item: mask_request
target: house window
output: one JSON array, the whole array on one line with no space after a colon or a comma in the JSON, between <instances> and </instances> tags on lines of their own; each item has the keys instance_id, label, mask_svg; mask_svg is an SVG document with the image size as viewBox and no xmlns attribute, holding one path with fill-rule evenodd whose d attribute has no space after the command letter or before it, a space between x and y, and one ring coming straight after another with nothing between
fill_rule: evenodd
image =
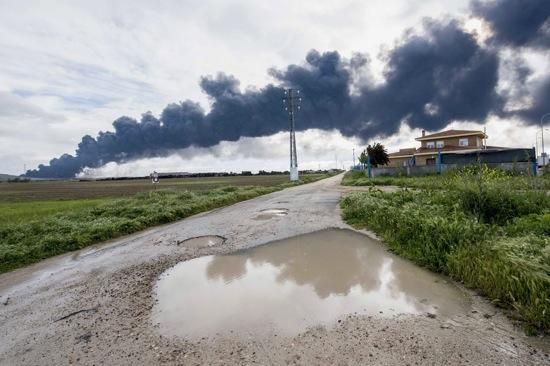
<instances>
[{"instance_id":1,"label":"house window","mask_svg":"<svg viewBox=\"0 0 550 366\"><path fill-rule=\"evenodd\" d=\"M435 142L431 141L432 142L427 142L426 147L429 148L435 148Z\"/></svg>"},{"instance_id":2,"label":"house window","mask_svg":"<svg viewBox=\"0 0 550 366\"><path fill-rule=\"evenodd\" d=\"M436 145L438 149L439 148L443 148L444 146L444 141L437 141Z\"/></svg>"},{"instance_id":3,"label":"house window","mask_svg":"<svg viewBox=\"0 0 550 366\"><path fill-rule=\"evenodd\" d=\"M468 146L468 138L460 138L459 141L459 146Z\"/></svg>"},{"instance_id":4,"label":"house window","mask_svg":"<svg viewBox=\"0 0 550 366\"><path fill-rule=\"evenodd\" d=\"M436 159L434 158L427 158L426 161L426 165L431 166L436 165Z\"/></svg>"}]
</instances>

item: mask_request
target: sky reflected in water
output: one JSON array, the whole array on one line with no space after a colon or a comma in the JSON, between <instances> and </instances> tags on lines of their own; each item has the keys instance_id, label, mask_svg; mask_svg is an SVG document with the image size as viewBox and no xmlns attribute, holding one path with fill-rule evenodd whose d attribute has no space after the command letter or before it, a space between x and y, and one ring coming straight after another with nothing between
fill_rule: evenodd
<instances>
[{"instance_id":1,"label":"sky reflected in water","mask_svg":"<svg viewBox=\"0 0 550 366\"><path fill-rule=\"evenodd\" d=\"M299 236L228 255L203 257L181 263L166 271L157 282L156 293L158 302L153 311L153 321L160 324L161 333L191 338L227 333L244 336L268 332L286 335L298 334L309 326L330 325L348 314L354 313L381 316L391 316L397 314L417 314L431 312L444 316L466 311L467 303L465 296L454 285L446 283L443 278L387 252L383 246L364 235L348 230L331 229Z\"/></svg>"}]
</instances>

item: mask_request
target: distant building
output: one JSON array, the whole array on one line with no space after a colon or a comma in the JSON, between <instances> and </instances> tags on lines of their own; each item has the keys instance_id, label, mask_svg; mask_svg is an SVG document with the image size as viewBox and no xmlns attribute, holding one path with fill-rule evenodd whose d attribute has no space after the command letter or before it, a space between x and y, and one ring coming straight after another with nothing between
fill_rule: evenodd
<instances>
[{"instance_id":1,"label":"distant building","mask_svg":"<svg viewBox=\"0 0 550 366\"><path fill-rule=\"evenodd\" d=\"M406 148L389 154L390 161L389 166L394 167L436 165L438 154L474 153L482 150L484 151L489 150L493 151L498 150L505 150L508 148L494 147L488 147L484 142L488 137L483 131L467 130L449 130L427 135L423 131L422 136L414 139L422 144L419 148Z\"/></svg>"}]
</instances>

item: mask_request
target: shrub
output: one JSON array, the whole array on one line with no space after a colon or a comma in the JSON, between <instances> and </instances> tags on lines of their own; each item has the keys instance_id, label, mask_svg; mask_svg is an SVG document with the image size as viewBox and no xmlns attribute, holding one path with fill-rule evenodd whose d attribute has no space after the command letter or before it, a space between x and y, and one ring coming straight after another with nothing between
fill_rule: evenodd
<instances>
[{"instance_id":1,"label":"shrub","mask_svg":"<svg viewBox=\"0 0 550 366\"><path fill-rule=\"evenodd\" d=\"M523 217L519 217L513 220L505 229L507 235L512 236L524 235L529 233L541 236L550 236L550 213L546 213L544 214L531 214Z\"/></svg>"},{"instance_id":2,"label":"shrub","mask_svg":"<svg viewBox=\"0 0 550 366\"><path fill-rule=\"evenodd\" d=\"M473 214L480 220L487 223L503 225L515 218L526 215L542 213L548 205L548 196L542 191L526 191L520 192L511 190L495 184L491 184L479 187L471 184L462 186L459 190L459 196L464 210Z\"/></svg>"}]
</instances>

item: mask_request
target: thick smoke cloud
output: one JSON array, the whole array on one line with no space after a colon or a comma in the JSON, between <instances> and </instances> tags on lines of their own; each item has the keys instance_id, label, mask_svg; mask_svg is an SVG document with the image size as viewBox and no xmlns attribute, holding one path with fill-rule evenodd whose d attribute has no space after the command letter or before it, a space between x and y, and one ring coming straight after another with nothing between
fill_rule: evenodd
<instances>
[{"instance_id":1,"label":"thick smoke cloud","mask_svg":"<svg viewBox=\"0 0 550 366\"><path fill-rule=\"evenodd\" d=\"M542 79L535 82L534 90L532 98L531 104L528 108L524 108L519 110L513 111L509 114L516 115L529 122L536 124L540 122L541 117L545 114L550 112L550 76Z\"/></svg>"},{"instance_id":2,"label":"thick smoke cloud","mask_svg":"<svg viewBox=\"0 0 550 366\"><path fill-rule=\"evenodd\" d=\"M493 32L492 41L503 46L521 47L525 46L545 48L546 49L550 47L550 1L546 0L494 0L487 2L482 2L478 0L474 0L471 4L471 9L475 15L482 18L489 23Z\"/></svg>"},{"instance_id":3,"label":"thick smoke cloud","mask_svg":"<svg viewBox=\"0 0 550 366\"><path fill-rule=\"evenodd\" d=\"M473 14L483 19L490 25L493 34L489 41L493 46L499 47L526 48L541 52L547 55L550 51L550 1L546 0L493 0L486 3L476 0L471 3ZM513 68L516 75L516 84L519 94L515 95L507 95L508 99L530 97L530 107L510 110L503 114L506 116L517 116L530 123L538 123L542 115L550 111L550 76L546 75L536 80L528 82L528 78L532 73L521 57L517 56L513 60L516 64ZM528 90L529 85L532 90Z\"/></svg>"},{"instance_id":4,"label":"thick smoke cloud","mask_svg":"<svg viewBox=\"0 0 550 366\"><path fill-rule=\"evenodd\" d=\"M411 127L421 127L430 130L438 130L454 120L483 121L489 113L501 109L502 103L495 90L498 80L498 58L494 52L479 47L472 35L461 30L458 23L454 21L444 24L432 21L426 21L425 28L427 35L423 36L413 35L407 37L404 43L389 53L385 75L386 83L378 88L365 88L359 101L359 107L368 116L367 133L372 131L390 134L398 129L401 121L405 119Z\"/></svg>"},{"instance_id":5,"label":"thick smoke cloud","mask_svg":"<svg viewBox=\"0 0 550 366\"><path fill-rule=\"evenodd\" d=\"M308 52L304 63L268 71L276 82L259 89L243 90L235 77L221 73L201 78L200 86L211 102L211 110L206 114L200 105L189 100L168 105L157 118L150 112L143 114L140 121L127 117L121 117L113 122L114 132L100 132L96 138L84 135L74 156L66 154L50 161L49 166L40 165L37 170L26 172L29 177L72 177L86 167L98 167L110 162L121 162L144 157L165 156L176 150L191 146L210 147L222 141L235 141L242 137L254 137L270 135L288 129L288 122L282 106L284 87L300 88L303 98L297 129L304 130L314 128L326 130L336 129L346 136L354 136L364 139L395 134L403 121L414 127L437 130L456 120L482 122L491 114L505 115L503 109L508 95L496 93L499 70L498 46L482 47L471 34L465 32L457 21L426 20L421 33L410 32L385 56L386 68L382 85L369 82L369 58L357 53L350 59L343 58L337 51L321 53L315 50ZM509 45L535 45L540 48L544 45L544 22L537 13L535 19L540 26L535 33L530 26L521 41L507 41L500 29L505 22L519 27L526 15L521 12L503 19L499 7L517 2L510 0L487 3L473 2L472 9L494 27L494 40ZM541 82L532 98L532 106L513 113L532 122L545 107L550 93L550 82ZM528 69L518 67L519 82L529 75ZM543 3L533 0L543 10L547 9Z\"/></svg>"}]
</instances>

